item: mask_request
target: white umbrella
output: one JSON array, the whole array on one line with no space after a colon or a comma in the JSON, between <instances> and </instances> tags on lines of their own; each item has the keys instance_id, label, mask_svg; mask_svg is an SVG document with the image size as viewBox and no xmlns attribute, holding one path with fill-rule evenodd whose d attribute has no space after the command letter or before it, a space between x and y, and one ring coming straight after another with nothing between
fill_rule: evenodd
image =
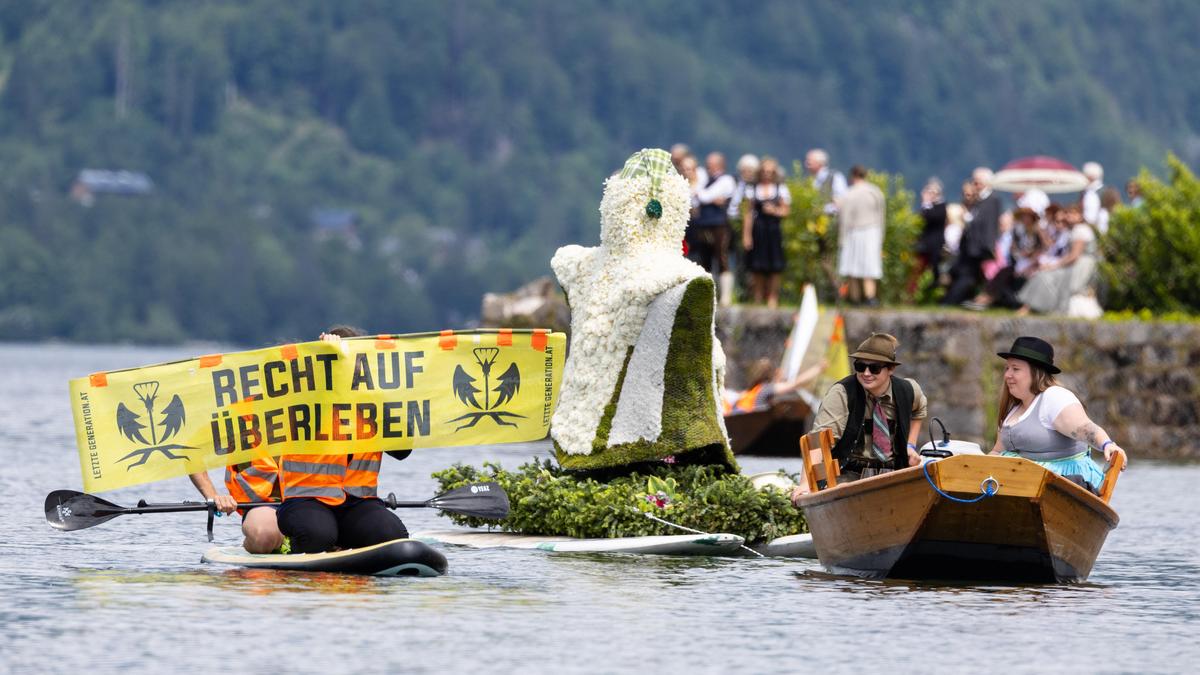
<instances>
[{"instance_id":1,"label":"white umbrella","mask_svg":"<svg viewBox=\"0 0 1200 675\"><path fill-rule=\"evenodd\" d=\"M993 189L1009 192L1023 192L1036 189L1048 193L1066 193L1082 191L1090 182L1083 173L1067 162L1049 156L1034 156L1012 160L993 176L992 185Z\"/></svg>"}]
</instances>

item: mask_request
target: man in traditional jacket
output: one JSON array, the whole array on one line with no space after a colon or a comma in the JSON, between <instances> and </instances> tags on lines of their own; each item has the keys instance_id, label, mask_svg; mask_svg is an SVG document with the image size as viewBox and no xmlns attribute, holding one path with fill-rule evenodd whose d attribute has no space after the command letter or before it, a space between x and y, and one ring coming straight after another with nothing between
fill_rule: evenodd
<instances>
[{"instance_id":1,"label":"man in traditional jacket","mask_svg":"<svg viewBox=\"0 0 1200 675\"><path fill-rule=\"evenodd\" d=\"M805 156L805 167L811 177L812 186L821 193L824 213L832 217L837 216L838 210L836 202L848 189L845 177L842 173L829 168L829 157L826 151L818 148L810 150Z\"/></svg>"}]
</instances>

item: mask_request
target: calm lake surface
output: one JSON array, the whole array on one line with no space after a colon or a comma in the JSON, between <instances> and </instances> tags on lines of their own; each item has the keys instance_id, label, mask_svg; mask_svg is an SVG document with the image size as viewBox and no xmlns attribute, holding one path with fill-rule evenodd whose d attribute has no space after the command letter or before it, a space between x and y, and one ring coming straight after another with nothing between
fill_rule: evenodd
<instances>
[{"instance_id":1,"label":"calm lake surface","mask_svg":"<svg viewBox=\"0 0 1200 675\"><path fill-rule=\"evenodd\" d=\"M0 456L6 466L0 484L0 672L184 672L188 673L511 672L1194 672L1200 667L1200 466L1138 462L1136 441L1122 440L1134 457L1113 498L1122 523L1109 537L1087 584L1075 586L954 586L862 581L829 577L808 560L572 555L446 547L449 575L432 579L382 579L241 570L199 563L206 543L203 514L124 516L89 530L63 534L45 525L42 502L50 490L82 486L68 403L67 380L93 372L184 358L211 350L0 344ZM429 473L457 461L477 463L490 458L510 467L547 452L547 445L421 451L403 463L385 461L380 490L405 499L428 499L437 488ZM198 498L190 482L182 478L104 494L118 504ZM430 510L400 512L411 532L451 525ZM241 543L237 517L217 519L217 545ZM745 458L744 471L800 468L795 460Z\"/></svg>"}]
</instances>

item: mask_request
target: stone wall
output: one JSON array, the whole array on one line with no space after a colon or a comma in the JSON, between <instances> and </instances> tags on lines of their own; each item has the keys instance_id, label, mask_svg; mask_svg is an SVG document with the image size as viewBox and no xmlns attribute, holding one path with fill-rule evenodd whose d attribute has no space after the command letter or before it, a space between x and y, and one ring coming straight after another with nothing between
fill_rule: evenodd
<instances>
[{"instance_id":1,"label":"stone wall","mask_svg":"<svg viewBox=\"0 0 1200 675\"><path fill-rule=\"evenodd\" d=\"M941 418L954 437L983 443L993 439L1003 360L994 354L1007 349L1018 335L1036 335L1055 345L1060 383L1078 394L1093 420L1106 429L1133 457L1200 460L1200 324L1088 321L913 310L849 311L845 312L847 342L851 351L873 331L893 333L901 342L898 373L918 380L929 397L931 416ZM728 381L732 387L741 383L743 370L758 357L780 358L792 319L791 311L736 307L718 312L718 332L730 361Z\"/></svg>"},{"instance_id":2,"label":"stone wall","mask_svg":"<svg viewBox=\"0 0 1200 675\"><path fill-rule=\"evenodd\" d=\"M1036 335L1055 345L1060 382L1080 396L1093 420L1106 429L1133 457L1200 460L1200 324L1089 321L910 309L906 310L850 310L845 313L847 343L851 351L873 331L893 333L901 342L898 373L918 380L929 397L931 416L940 418L955 438L985 443L993 439L1003 361L994 354L1007 349L1018 335ZM761 356L778 362L792 324L793 311L741 306L719 309L716 330L728 359L727 387L742 387L746 368ZM483 325L517 327L537 326L568 330L570 312L552 279L542 278L508 295L488 295L483 304Z\"/></svg>"}]
</instances>

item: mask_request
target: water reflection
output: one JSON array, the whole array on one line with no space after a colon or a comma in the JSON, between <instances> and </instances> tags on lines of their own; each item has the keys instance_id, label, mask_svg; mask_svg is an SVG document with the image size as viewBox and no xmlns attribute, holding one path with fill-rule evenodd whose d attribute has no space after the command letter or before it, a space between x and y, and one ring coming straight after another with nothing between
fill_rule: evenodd
<instances>
[{"instance_id":1,"label":"water reflection","mask_svg":"<svg viewBox=\"0 0 1200 675\"><path fill-rule=\"evenodd\" d=\"M375 592L382 579L325 573L296 573L274 570L231 568L222 568L206 571L130 573L111 570L79 570L72 579L74 588L92 600L110 602L135 597L139 590L149 589L157 593L186 593L198 588L211 588L255 595L268 595L276 593L307 593L349 595Z\"/></svg>"},{"instance_id":2,"label":"water reflection","mask_svg":"<svg viewBox=\"0 0 1200 675\"><path fill-rule=\"evenodd\" d=\"M830 584L847 593L866 592L873 595L895 593L925 592L952 595L957 594L990 593L1007 594L1018 593L1028 596L1069 594L1074 591L1087 591L1093 589L1103 589L1105 585L1088 582L1068 585L1054 584L1012 584L970 583L951 581L888 579L872 579L828 573L821 569L808 569L793 573L798 579L821 584Z\"/></svg>"}]
</instances>

